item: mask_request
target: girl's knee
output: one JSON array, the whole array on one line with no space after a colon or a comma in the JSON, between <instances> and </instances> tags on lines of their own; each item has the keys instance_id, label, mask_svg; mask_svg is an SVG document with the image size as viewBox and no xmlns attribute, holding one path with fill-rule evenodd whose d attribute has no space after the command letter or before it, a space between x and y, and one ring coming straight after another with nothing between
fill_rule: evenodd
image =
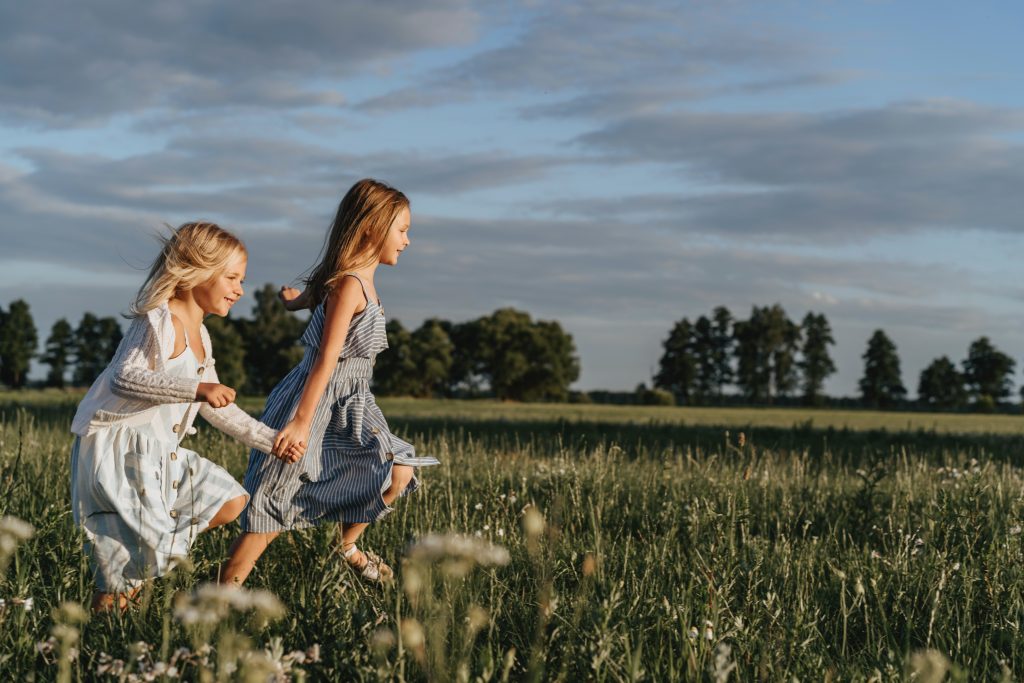
<instances>
[{"instance_id":1,"label":"girl's knee","mask_svg":"<svg viewBox=\"0 0 1024 683\"><path fill-rule=\"evenodd\" d=\"M392 469L392 473L391 492L396 496L401 495L405 490L413 478L413 468L405 465L395 465Z\"/></svg>"},{"instance_id":2,"label":"girl's knee","mask_svg":"<svg viewBox=\"0 0 1024 683\"><path fill-rule=\"evenodd\" d=\"M212 528L230 523L238 518L246 506L248 499L248 495L241 495L225 503L211 521L210 528Z\"/></svg>"}]
</instances>

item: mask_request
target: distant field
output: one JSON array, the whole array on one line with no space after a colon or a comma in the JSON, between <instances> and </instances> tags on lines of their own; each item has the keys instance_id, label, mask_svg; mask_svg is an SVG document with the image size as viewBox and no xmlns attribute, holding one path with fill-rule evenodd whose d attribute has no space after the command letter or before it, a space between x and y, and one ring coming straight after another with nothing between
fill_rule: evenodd
<instances>
[{"instance_id":1,"label":"distant field","mask_svg":"<svg viewBox=\"0 0 1024 683\"><path fill-rule=\"evenodd\" d=\"M460 400L393 398L382 397L378 401L387 416L399 418L480 421L546 422L562 420L576 422L595 422L615 424L658 424L703 427L763 427L785 429L796 428L818 430L832 429L857 431L884 430L889 432L926 431L944 434L991 434L1024 435L1024 415L897 412L795 408L666 407L583 404L519 403L490 400ZM0 391L0 408L17 402L37 406L44 405L76 404L83 392L71 391L42 390L21 392ZM249 411L258 412L262 408L264 397L241 397L238 402Z\"/></svg>"}]
</instances>

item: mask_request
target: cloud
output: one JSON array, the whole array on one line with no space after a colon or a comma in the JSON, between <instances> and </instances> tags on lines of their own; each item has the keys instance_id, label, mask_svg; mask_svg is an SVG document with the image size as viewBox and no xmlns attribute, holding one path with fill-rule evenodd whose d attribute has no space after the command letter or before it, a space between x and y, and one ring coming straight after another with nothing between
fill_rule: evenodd
<instances>
[{"instance_id":1,"label":"cloud","mask_svg":"<svg viewBox=\"0 0 1024 683\"><path fill-rule=\"evenodd\" d=\"M656 162L674 167L678 177L695 182L700 191L637 197L637 201L617 201L620 207L637 207L645 213L659 212L696 230L739 236L754 235L803 240L848 241L872 234L890 234L932 228L978 228L1019 232L1024 214L1024 195L1011 189L1024 183L1024 147L1012 138L1024 128L1024 109L988 107L960 101L934 100L898 103L879 108L819 113L733 113L679 112L627 117L579 137L577 141L586 151L607 154L609 163L632 164ZM594 213L609 209L605 201L576 201L552 204L554 211Z\"/></svg>"},{"instance_id":2,"label":"cloud","mask_svg":"<svg viewBox=\"0 0 1024 683\"><path fill-rule=\"evenodd\" d=\"M815 41L780 25L769 25L744 14L742 9L654 2L640 4L590 1L544 3L524 21L514 39L476 53L452 65L437 68L417 78L417 83L357 103L359 109L376 112L460 102L477 96L523 92L546 101L521 108L525 116L595 116L659 108L668 103L742 91L743 86L727 86L717 80L739 69L769 74L819 53ZM819 74L796 76L788 74L754 80L766 89L834 83L834 76Z\"/></svg>"},{"instance_id":3,"label":"cloud","mask_svg":"<svg viewBox=\"0 0 1024 683\"><path fill-rule=\"evenodd\" d=\"M469 1L456 0L339 3L332 0L306 0L300 3L283 3L267 0L212 2L201 0L156 4L142 4L120 0L97 3L71 3L43 0L29 3L6 3L0 7L0 64L0 117L17 122L58 126L73 126L152 108L179 110L213 107L335 107L345 102L334 81L358 74L369 65L395 59L422 50L463 44L475 38L479 17Z\"/></svg>"}]
</instances>

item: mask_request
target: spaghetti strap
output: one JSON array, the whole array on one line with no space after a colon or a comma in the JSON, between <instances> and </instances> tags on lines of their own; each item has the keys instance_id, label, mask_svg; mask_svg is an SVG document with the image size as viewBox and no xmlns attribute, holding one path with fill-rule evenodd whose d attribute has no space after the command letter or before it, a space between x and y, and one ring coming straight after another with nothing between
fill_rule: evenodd
<instances>
[{"instance_id":1,"label":"spaghetti strap","mask_svg":"<svg viewBox=\"0 0 1024 683\"><path fill-rule=\"evenodd\" d=\"M365 284L361 278L357 275L353 273L347 273L344 275L355 278L359 283L367 303L372 302L368 294Z\"/></svg>"}]
</instances>

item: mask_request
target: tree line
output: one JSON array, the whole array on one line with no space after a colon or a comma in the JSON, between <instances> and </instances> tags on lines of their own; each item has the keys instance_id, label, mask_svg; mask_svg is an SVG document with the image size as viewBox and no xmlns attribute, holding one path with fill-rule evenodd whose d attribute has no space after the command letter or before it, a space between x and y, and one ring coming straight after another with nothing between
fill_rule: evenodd
<instances>
[{"instance_id":1,"label":"tree line","mask_svg":"<svg viewBox=\"0 0 1024 683\"><path fill-rule=\"evenodd\" d=\"M780 304L753 307L747 320L737 320L723 305L691 322L687 317L676 322L663 343L663 351L651 390L641 384L635 392L639 401L648 403L701 405L727 402L727 389L735 389L747 403L758 405L787 402L798 396L805 405L821 405L827 401L823 391L824 381L837 371L829 349L836 344L826 315L809 311L799 324L789 318ZM934 360L920 373L917 402L907 402L897 347L881 328L869 337L862 359L865 367L858 383L860 406L883 409L917 407L935 410L964 410L991 411L1005 405L1012 393L1015 361L983 336L972 342L959 368L946 355Z\"/></svg>"},{"instance_id":2,"label":"tree line","mask_svg":"<svg viewBox=\"0 0 1024 683\"><path fill-rule=\"evenodd\" d=\"M467 397L484 396L523 401L568 401L570 385L579 378L580 367L573 338L557 322L533 320L528 313L507 307L477 319L458 323L432 318L413 331L394 319L386 325L389 350L378 356L374 370L373 391L383 395ZM26 385L31 359L36 358L49 368L44 385L57 387L89 385L103 371L123 337L118 319L85 313L76 327L63 318L55 322L42 352L38 354L38 336L27 302L16 299L6 311L0 306L0 383L16 388ZM216 353L218 376L222 382L252 394L265 394L301 360L304 350L297 342L307 322L283 307L273 286L268 284L254 293L255 304L250 318L209 316L205 321Z\"/></svg>"}]
</instances>

